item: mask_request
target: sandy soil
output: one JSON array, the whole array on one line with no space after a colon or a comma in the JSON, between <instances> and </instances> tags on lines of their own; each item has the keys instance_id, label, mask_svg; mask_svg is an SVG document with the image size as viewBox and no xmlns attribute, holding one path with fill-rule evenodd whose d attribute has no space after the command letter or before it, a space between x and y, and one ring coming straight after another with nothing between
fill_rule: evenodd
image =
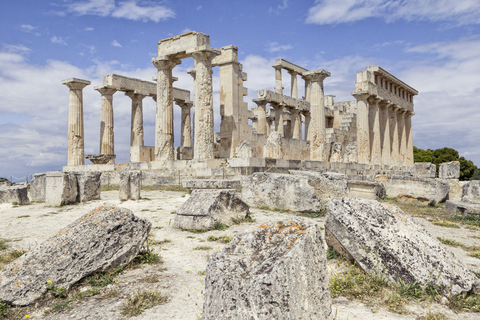
<instances>
[{"instance_id":1,"label":"sandy soil","mask_svg":"<svg viewBox=\"0 0 480 320\"><path fill-rule=\"evenodd\" d=\"M208 242L207 237L212 234L217 236L226 235L232 236L264 222L292 217L292 213L284 213L255 209L250 209L257 222L231 226L228 230L207 232L198 234L173 229L174 212L190 195L181 192L163 191L142 191L142 200L119 203L117 191L102 192L102 199L82 204L60 207L48 207L41 203L15 207L10 204L0 204L0 238L9 240L8 244L15 249L29 249L42 242L66 225L105 202L113 203L131 209L136 215L149 219L152 223L152 235L154 240L159 241L168 240L162 244L152 246L162 257L164 263L152 266L146 265L134 270L128 270L116 278L117 283L101 289L102 294L73 303L71 308L61 313L45 314L46 307L39 306L30 312L30 319L124 319L119 310L128 295L139 290L158 290L169 294L169 302L165 304L144 311L137 319L196 319L202 312L205 271L209 255L226 245L219 242ZM333 304L332 311L339 319L415 319L431 311L444 313L450 319L480 319L480 314L462 313L456 314L441 304L418 305L414 304L406 307L411 313L407 315L398 315L382 309L372 309L357 301L340 301ZM469 245L474 245L478 240L479 232L466 229L455 229L436 226L422 218L414 218L417 222L423 225L432 235L452 238ZM480 271L480 260L469 256L460 248L449 248L463 261L470 270ZM324 217L309 220L323 226ZM119 295L107 299L107 293L115 290ZM210 246L209 250L194 250L199 246ZM151 282L151 277L158 277L158 282ZM82 290L90 289L86 284ZM334 263L330 263L329 268L333 267Z\"/></svg>"}]
</instances>

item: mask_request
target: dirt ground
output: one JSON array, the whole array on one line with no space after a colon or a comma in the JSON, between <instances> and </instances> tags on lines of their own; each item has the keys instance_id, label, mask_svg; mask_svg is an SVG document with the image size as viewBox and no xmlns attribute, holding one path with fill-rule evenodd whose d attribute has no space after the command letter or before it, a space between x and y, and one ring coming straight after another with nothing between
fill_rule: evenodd
<instances>
[{"instance_id":1,"label":"dirt ground","mask_svg":"<svg viewBox=\"0 0 480 320\"><path fill-rule=\"evenodd\" d=\"M24 206L14 206L10 204L0 204L0 238L8 240L7 244L12 248L29 250L55 234L58 230L105 202L112 203L132 210L135 215L146 218L152 222L152 238L160 244L150 246L162 256L163 263L156 265L143 265L139 268L127 270L116 278L117 283L102 288L100 294L76 301L63 311L54 313L44 313L49 307L38 305L28 309L29 319L124 319L119 310L128 295L143 290L157 290L169 294L168 303L144 311L137 319L199 319L203 305L205 272L209 256L214 252L222 249L226 245L217 241L211 242L206 239L210 235L221 236L225 235L232 236L264 222L292 217L293 213L283 213L251 208L255 223L245 223L231 226L228 230L196 233L174 229L173 225L176 209L190 196L184 192L164 191L142 191L142 200L119 202L118 191L102 192L102 199L86 203L61 207L49 207L42 203L35 203ZM480 319L480 313L455 313L441 304L413 304L406 306L410 313L402 315L391 313L382 308L373 310L360 302L341 300L333 303L332 310L337 319L415 319L426 314L430 311L443 313L449 319ZM461 242L467 245L475 245L480 235L478 230L448 228L434 225L424 218L414 218L418 223L422 225L435 237L447 237ZM480 260L469 256L460 248L447 247L471 270L480 271ZM323 227L325 218L305 218ZM88 285L84 284L79 290L91 289ZM200 246L211 247L202 250L194 249ZM329 268L333 268L335 264L329 261Z\"/></svg>"}]
</instances>

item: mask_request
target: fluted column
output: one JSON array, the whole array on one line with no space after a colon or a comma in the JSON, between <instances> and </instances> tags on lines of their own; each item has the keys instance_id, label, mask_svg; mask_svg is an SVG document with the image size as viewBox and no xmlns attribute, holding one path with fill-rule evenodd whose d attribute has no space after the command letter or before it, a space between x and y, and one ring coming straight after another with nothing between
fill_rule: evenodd
<instances>
[{"instance_id":1,"label":"fluted column","mask_svg":"<svg viewBox=\"0 0 480 320\"><path fill-rule=\"evenodd\" d=\"M401 165L401 163L399 153L399 136L397 116L397 110L400 108L396 105L391 105L389 108L389 122L390 126L391 144L391 165L397 166Z\"/></svg>"},{"instance_id":2,"label":"fluted column","mask_svg":"<svg viewBox=\"0 0 480 320\"><path fill-rule=\"evenodd\" d=\"M90 81L74 78L62 80L62 84L66 85L70 89L69 96L69 107L68 130L68 158L67 165L71 166L84 165L84 133L83 110L83 88L92 83Z\"/></svg>"},{"instance_id":3,"label":"fluted column","mask_svg":"<svg viewBox=\"0 0 480 320\"><path fill-rule=\"evenodd\" d=\"M101 112L100 135L100 143L99 154L114 155L114 124L113 101L113 94L118 90L105 86L97 86L93 88L101 94ZM108 163L114 163L115 159L111 159Z\"/></svg>"},{"instance_id":4,"label":"fluted column","mask_svg":"<svg viewBox=\"0 0 480 320\"><path fill-rule=\"evenodd\" d=\"M181 108L181 147L190 147L192 146L191 139L191 109L193 104L191 103L177 103Z\"/></svg>"},{"instance_id":5,"label":"fluted column","mask_svg":"<svg viewBox=\"0 0 480 320\"><path fill-rule=\"evenodd\" d=\"M399 133L399 151L400 165L402 166L406 166L406 147L407 143L406 139L405 120L405 114L406 110L404 109L399 109L397 112L398 129Z\"/></svg>"},{"instance_id":6,"label":"fluted column","mask_svg":"<svg viewBox=\"0 0 480 320\"><path fill-rule=\"evenodd\" d=\"M130 146L139 146L143 147L144 145L143 117L143 106L142 101L145 96L141 94L137 94L131 91L125 93L126 96L130 97L132 101L131 118L131 135Z\"/></svg>"},{"instance_id":7,"label":"fluted column","mask_svg":"<svg viewBox=\"0 0 480 320\"><path fill-rule=\"evenodd\" d=\"M192 56L195 60L196 65L195 92L194 103L195 107L194 148L194 159L201 160L214 159L214 130L213 107L212 67L211 66L211 60L220 53L214 49L209 51L201 51L193 52Z\"/></svg>"},{"instance_id":8,"label":"fluted column","mask_svg":"<svg viewBox=\"0 0 480 320\"><path fill-rule=\"evenodd\" d=\"M174 160L174 143L173 110L173 86L172 71L175 66L182 62L179 60L159 59L158 57L152 59L152 62L158 70L157 75L157 106L156 115L155 138L155 161L170 160Z\"/></svg>"},{"instance_id":9,"label":"fluted column","mask_svg":"<svg viewBox=\"0 0 480 320\"><path fill-rule=\"evenodd\" d=\"M253 101L257 104L257 117L258 121L257 126L257 134L267 134L266 110L266 107L267 101L265 100L254 99Z\"/></svg>"},{"instance_id":10,"label":"fluted column","mask_svg":"<svg viewBox=\"0 0 480 320\"><path fill-rule=\"evenodd\" d=\"M300 115L299 111L300 110L295 109L291 110L291 117L293 124L293 133L292 138L301 140L302 138L302 128Z\"/></svg>"},{"instance_id":11,"label":"fluted column","mask_svg":"<svg viewBox=\"0 0 480 320\"><path fill-rule=\"evenodd\" d=\"M309 141L310 140L309 133L309 127L311 119L311 117L310 112L304 112L304 124L305 124L304 128L305 132L304 134L305 138L304 139L305 141Z\"/></svg>"},{"instance_id":12,"label":"fluted column","mask_svg":"<svg viewBox=\"0 0 480 320\"><path fill-rule=\"evenodd\" d=\"M195 101L195 96L196 84L195 79L196 81L196 73L195 68L194 68L186 70L188 71L186 72L191 75L194 81L193 86L193 101ZM191 114L192 119L191 124L192 122L192 126L191 130L194 132L195 132L195 104L193 104L192 109L192 116ZM194 138L195 140L194 134L191 138L192 142L191 143L192 147L194 144Z\"/></svg>"},{"instance_id":13,"label":"fluted column","mask_svg":"<svg viewBox=\"0 0 480 320\"><path fill-rule=\"evenodd\" d=\"M298 99L298 95L297 80L297 73L293 71L288 71L288 72L291 76L291 97L297 99Z\"/></svg>"},{"instance_id":14,"label":"fluted column","mask_svg":"<svg viewBox=\"0 0 480 320\"><path fill-rule=\"evenodd\" d=\"M310 80L306 77L302 76L302 79L305 80L305 99L308 103L310 100L310 94L311 84Z\"/></svg>"},{"instance_id":15,"label":"fluted column","mask_svg":"<svg viewBox=\"0 0 480 320\"><path fill-rule=\"evenodd\" d=\"M381 151L380 126L380 120L379 109L378 105L381 99L374 97L369 97L369 123L370 145L370 163L376 165L380 165L382 160Z\"/></svg>"},{"instance_id":16,"label":"fluted column","mask_svg":"<svg viewBox=\"0 0 480 320\"><path fill-rule=\"evenodd\" d=\"M390 134L390 123L389 118L388 109L391 103L387 101L383 101L379 104L380 110L380 126L382 153L382 165L391 165L391 147L390 143L391 139Z\"/></svg>"},{"instance_id":17,"label":"fluted column","mask_svg":"<svg viewBox=\"0 0 480 320\"><path fill-rule=\"evenodd\" d=\"M275 127L276 131L280 133L281 137L284 137L285 133L284 128L284 113L283 108L284 110L284 105L278 104L272 104L275 110Z\"/></svg>"},{"instance_id":18,"label":"fluted column","mask_svg":"<svg viewBox=\"0 0 480 320\"><path fill-rule=\"evenodd\" d=\"M367 93L358 92L360 93L355 93L351 94L357 99L357 158L358 163L365 164L370 164L370 153L369 122L369 114L368 99L371 95Z\"/></svg>"},{"instance_id":19,"label":"fluted column","mask_svg":"<svg viewBox=\"0 0 480 320\"><path fill-rule=\"evenodd\" d=\"M282 70L281 66L274 66L275 70L275 91L276 93L283 94L282 75L281 70Z\"/></svg>"},{"instance_id":20,"label":"fluted column","mask_svg":"<svg viewBox=\"0 0 480 320\"><path fill-rule=\"evenodd\" d=\"M414 163L413 146L412 125L411 123L412 117L415 113L411 111L407 111L405 115L405 121L406 143L406 158L405 165L409 167L411 167Z\"/></svg>"},{"instance_id":21,"label":"fluted column","mask_svg":"<svg viewBox=\"0 0 480 320\"><path fill-rule=\"evenodd\" d=\"M324 99L323 82L326 77L330 76L330 73L324 70L313 70L315 71L310 71L303 74L307 79L311 81L310 90L310 105L311 121L309 127L309 137L311 142L310 147L310 160L325 161L327 160L325 152L326 148L326 131L325 120Z\"/></svg>"}]
</instances>

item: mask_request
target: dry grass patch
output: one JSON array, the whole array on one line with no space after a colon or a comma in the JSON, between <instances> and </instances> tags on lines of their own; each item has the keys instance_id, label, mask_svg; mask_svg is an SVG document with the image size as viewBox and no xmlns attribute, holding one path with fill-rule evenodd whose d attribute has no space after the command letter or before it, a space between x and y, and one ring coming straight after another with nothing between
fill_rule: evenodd
<instances>
[{"instance_id":1,"label":"dry grass patch","mask_svg":"<svg viewBox=\"0 0 480 320\"><path fill-rule=\"evenodd\" d=\"M144 310L160 305L168 303L168 293L163 293L156 291L142 291L130 296L126 298L124 304L120 309L122 315L130 317L137 316L141 314Z\"/></svg>"}]
</instances>

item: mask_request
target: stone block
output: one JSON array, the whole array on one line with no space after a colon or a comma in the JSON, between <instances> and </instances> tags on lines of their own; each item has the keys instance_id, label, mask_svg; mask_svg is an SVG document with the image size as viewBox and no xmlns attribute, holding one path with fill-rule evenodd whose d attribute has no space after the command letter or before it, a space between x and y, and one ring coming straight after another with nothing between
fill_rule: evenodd
<instances>
[{"instance_id":1,"label":"stone block","mask_svg":"<svg viewBox=\"0 0 480 320\"><path fill-rule=\"evenodd\" d=\"M191 179L189 180L182 180L182 187L193 190L194 189L233 189L241 187L241 180L229 180L207 179Z\"/></svg>"},{"instance_id":2,"label":"stone block","mask_svg":"<svg viewBox=\"0 0 480 320\"><path fill-rule=\"evenodd\" d=\"M189 160L193 159L193 147L177 147L176 149L175 147L176 153L176 159L179 160Z\"/></svg>"},{"instance_id":3,"label":"stone block","mask_svg":"<svg viewBox=\"0 0 480 320\"><path fill-rule=\"evenodd\" d=\"M82 217L61 230L55 235L0 270L0 298L5 301L14 305L24 306L32 303L46 293L47 281L53 283L58 287L62 287L68 290L76 282L98 270L108 270L129 262L140 250L151 228L151 223L145 219L136 217L130 210L116 207L111 204L105 204L82 216Z\"/></svg>"},{"instance_id":4,"label":"stone block","mask_svg":"<svg viewBox=\"0 0 480 320\"><path fill-rule=\"evenodd\" d=\"M0 203L16 203L21 205L28 204L29 202L27 187L26 185L19 186L15 185L11 186L0 187Z\"/></svg>"},{"instance_id":5,"label":"stone block","mask_svg":"<svg viewBox=\"0 0 480 320\"><path fill-rule=\"evenodd\" d=\"M299 212L315 212L324 209L331 198L341 196L346 196L348 191L347 182L344 175L331 173L324 174L316 172L291 170L291 174L263 173L255 173L242 179L242 199L249 205L254 207L265 206L272 208L286 209Z\"/></svg>"},{"instance_id":6,"label":"stone block","mask_svg":"<svg viewBox=\"0 0 480 320\"><path fill-rule=\"evenodd\" d=\"M352 180L348 180L348 195L352 197L366 199L375 200L379 200L383 199L386 195L386 190L385 186L381 183L377 182L366 181Z\"/></svg>"},{"instance_id":7,"label":"stone block","mask_svg":"<svg viewBox=\"0 0 480 320\"><path fill-rule=\"evenodd\" d=\"M422 197L417 197L407 194L401 194L396 197L396 201L402 203L411 204L421 206L433 206L436 204L435 200Z\"/></svg>"},{"instance_id":8,"label":"stone block","mask_svg":"<svg viewBox=\"0 0 480 320\"><path fill-rule=\"evenodd\" d=\"M186 57L185 52L196 49L197 47L210 46L210 36L205 34L193 31L186 33L180 35L165 39L158 42L158 57L169 56L177 56L180 58Z\"/></svg>"},{"instance_id":9,"label":"stone block","mask_svg":"<svg viewBox=\"0 0 480 320\"><path fill-rule=\"evenodd\" d=\"M439 171L439 178L442 179L458 179L460 176L460 162L458 161L450 161L452 162L448 162L440 164Z\"/></svg>"},{"instance_id":10,"label":"stone block","mask_svg":"<svg viewBox=\"0 0 480 320\"><path fill-rule=\"evenodd\" d=\"M142 172L140 171L134 171L130 172L130 187L131 199L134 200L139 200L141 197L141 186Z\"/></svg>"},{"instance_id":11,"label":"stone block","mask_svg":"<svg viewBox=\"0 0 480 320\"><path fill-rule=\"evenodd\" d=\"M414 163L410 171L415 178L435 178L436 174L436 165L428 162L417 162L419 163Z\"/></svg>"},{"instance_id":12,"label":"stone block","mask_svg":"<svg viewBox=\"0 0 480 320\"><path fill-rule=\"evenodd\" d=\"M121 201L133 200L137 200L141 198L141 187L142 171L120 171L119 186L119 197Z\"/></svg>"},{"instance_id":13,"label":"stone block","mask_svg":"<svg viewBox=\"0 0 480 320\"><path fill-rule=\"evenodd\" d=\"M334 247L336 251L356 261L357 265L372 276L384 276L388 281L395 282L401 280L407 284L417 283L422 285L433 284L442 287L445 293L454 295L472 290L476 293L480 287L480 280L463 265L455 255L445 249L437 239L429 235L423 227L415 223L413 219L397 207L389 204L381 204L376 201L343 197L330 200L325 225L327 243Z\"/></svg>"},{"instance_id":14,"label":"stone block","mask_svg":"<svg viewBox=\"0 0 480 320\"><path fill-rule=\"evenodd\" d=\"M58 206L72 204L77 202L78 190L77 184L77 180L74 172L47 172L45 177L46 183L45 204L48 206Z\"/></svg>"},{"instance_id":15,"label":"stone block","mask_svg":"<svg viewBox=\"0 0 480 320\"><path fill-rule=\"evenodd\" d=\"M232 218L239 219L246 218L249 214L249 208L247 204L241 200L237 194L236 190L229 189L217 190L204 189L202 190L193 190L189 198L177 209L174 224L175 228L187 229L212 230L216 222L227 224L232 224Z\"/></svg>"},{"instance_id":16,"label":"stone block","mask_svg":"<svg viewBox=\"0 0 480 320\"><path fill-rule=\"evenodd\" d=\"M453 201L447 200L445 206L445 212L449 214L456 215L463 215L472 214L479 215L480 213L480 204L468 203L469 202Z\"/></svg>"},{"instance_id":17,"label":"stone block","mask_svg":"<svg viewBox=\"0 0 480 320\"><path fill-rule=\"evenodd\" d=\"M396 197L401 194L408 194L417 197L423 197L431 200L435 200L437 204L446 200L450 189L448 184L438 179L416 178L411 178L399 176L392 176L386 180L385 185L388 197Z\"/></svg>"},{"instance_id":18,"label":"stone block","mask_svg":"<svg viewBox=\"0 0 480 320\"><path fill-rule=\"evenodd\" d=\"M309 223L302 219L294 218L288 220L266 223L245 233L237 235L224 249L211 255L206 269L205 290L205 298L202 317L206 320L221 319L331 319L331 296L329 288L329 278L326 260L326 252L323 242L323 234L318 226Z\"/></svg>"},{"instance_id":19,"label":"stone block","mask_svg":"<svg viewBox=\"0 0 480 320\"><path fill-rule=\"evenodd\" d=\"M462 201L463 186L465 183L464 181L460 181L457 179L445 179L441 181L448 184L450 189L449 188L448 200L455 201Z\"/></svg>"},{"instance_id":20,"label":"stone block","mask_svg":"<svg viewBox=\"0 0 480 320\"><path fill-rule=\"evenodd\" d=\"M476 204L480 204L480 181L478 180L474 180L468 182L463 185L462 194L462 201L465 202Z\"/></svg>"},{"instance_id":21,"label":"stone block","mask_svg":"<svg viewBox=\"0 0 480 320\"><path fill-rule=\"evenodd\" d=\"M97 200L100 199L101 187L101 171L90 171L88 172L84 172L76 174L78 185L78 193L80 202L85 202L93 200Z\"/></svg>"},{"instance_id":22,"label":"stone block","mask_svg":"<svg viewBox=\"0 0 480 320\"><path fill-rule=\"evenodd\" d=\"M44 202L45 200L46 186L46 174L44 173L40 173L38 174L34 174L34 176L30 183L30 192L29 196L31 201L39 201Z\"/></svg>"}]
</instances>

